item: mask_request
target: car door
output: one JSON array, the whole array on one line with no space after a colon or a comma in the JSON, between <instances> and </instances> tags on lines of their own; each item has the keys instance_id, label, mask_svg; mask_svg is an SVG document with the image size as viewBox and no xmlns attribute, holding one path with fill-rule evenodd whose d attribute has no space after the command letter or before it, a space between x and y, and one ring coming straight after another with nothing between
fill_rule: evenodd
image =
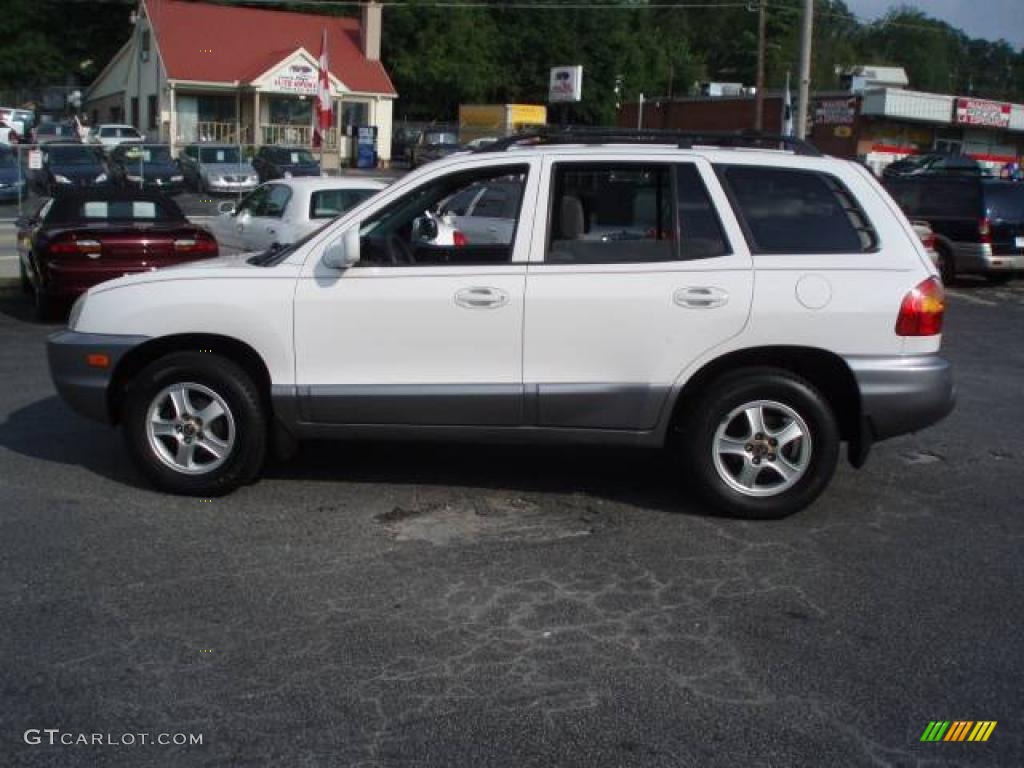
<instances>
[{"instance_id":1,"label":"car door","mask_svg":"<svg viewBox=\"0 0 1024 768\"><path fill-rule=\"evenodd\" d=\"M283 219L293 194L292 189L285 183L271 183L264 186L266 195L258 209L251 211L244 224L242 232L242 245L246 251L263 251L276 244L285 244L283 225Z\"/></svg>"},{"instance_id":2,"label":"car door","mask_svg":"<svg viewBox=\"0 0 1024 768\"><path fill-rule=\"evenodd\" d=\"M295 297L295 349L300 419L316 424L369 425L515 426L523 423L522 356L522 324L526 265L540 165L539 159L489 159L463 164L462 170L442 169L421 178L415 187L394 189L379 195L357 223L346 217L330 229L304 266ZM494 177L512 177L524 188L516 229L508 242L479 247L423 249L414 240L415 222L441 202L469 186ZM323 247L352 226L360 226L360 263L344 271L327 268L321 261Z\"/></svg>"},{"instance_id":3,"label":"car door","mask_svg":"<svg viewBox=\"0 0 1024 768\"><path fill-rule=\"evenodd\" d=\"M225 213L218 216L214 223L214 231L219 244L223 248L227 248L237 251L245 250L245 243L246 231L252 218L261 214L269 191L265 186L261 186L242 199L239 204L232 213Z\"/></svg>"},{"instance_id":4,"label":"car door","mask_svg":"<svg viewBox=\"0 0 1024 768\"><path fill-rule=\"evenodd\" d=\"M681 373L711 349L742 331L751 307L753 280L751 257L734 217L709 165L703 159L635 162L629 159L601 161L572 155L545 160L543 199L549 224L535 230L526 288L524 382L528 394L536 398L536 420L540 426L560 428L654 430Z\"/></svg>"}]
</instances>

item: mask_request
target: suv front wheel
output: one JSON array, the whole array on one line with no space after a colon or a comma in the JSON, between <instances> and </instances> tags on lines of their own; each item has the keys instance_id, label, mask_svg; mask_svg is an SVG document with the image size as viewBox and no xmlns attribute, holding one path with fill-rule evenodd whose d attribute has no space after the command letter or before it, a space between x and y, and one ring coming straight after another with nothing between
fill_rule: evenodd
<instances>
[{"instance_id":1,"label":"suv front wheel","mask_svg":"<svg viewBox=\"0 0 1024 768\"><path fill-rule=\"evenodd\" d=\"M693 405L682 425L683 450L701 495L714 506L735 516L753 519L775 519L791 515L811 503L827 487L837 464L840 438L836 420L826 399L809 382L788 372L770 368L755 368L733 371L711 383Z\"/></svg>"},{"instance_id":2,"label":"suv front wheel","mask_svg":"<svg viewBox=\"0 0 1024 768\"><path fill-rule=\"evenodd\" d=\"M267 421L257 389L245 371L231 361L212 353L180 352L157 360L142 371L128 389L123 413L124 433L132 455L142 473L161 490L185 495L206 496L222 495L254 479L262 468L267 446Z\"/></svg>"}]
</instances>

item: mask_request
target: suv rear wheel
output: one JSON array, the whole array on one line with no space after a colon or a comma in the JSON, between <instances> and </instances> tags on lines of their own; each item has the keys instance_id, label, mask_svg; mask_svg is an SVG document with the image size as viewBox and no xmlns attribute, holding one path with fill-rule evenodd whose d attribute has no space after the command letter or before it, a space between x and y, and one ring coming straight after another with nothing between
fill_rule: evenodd
<instances>
[{"instance_id":1,"label":"suv rear wheel","mask_svg":"<svg viewBox=\"0 0 1024 768\"><path fill-rule=\"evenodd\" d=\"M828 402L810 383L786 371L769 368L753 368L734 371L714 381L695 402L682 426L683 452L702 496L715 507L741 518L771 519L789 516L811 503L827 486L835 470L839 449L839 430Z\"/></svg>"},{"instance_id":2,"label":"suv rear wheel","mask_svg":"<svg viewBox=\"0 0 1024 768\"><path fill-rule=\"evenodd\" d=\"M143 370L129 387L123 412L124 432L131 453L139 468L153 484L162 490L185 495L212 496L227 493L255 478L262 467L267 447L267 421L257 389L248 375L232 361L210 353L181 352L159 359Z\"/></svg>"}]
</instances>

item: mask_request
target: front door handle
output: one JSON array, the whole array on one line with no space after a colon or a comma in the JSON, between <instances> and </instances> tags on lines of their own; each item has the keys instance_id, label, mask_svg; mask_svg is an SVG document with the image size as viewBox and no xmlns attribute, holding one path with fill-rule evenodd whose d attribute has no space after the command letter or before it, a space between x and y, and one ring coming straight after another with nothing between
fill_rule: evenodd
<instances>
[{"instance_id":1,"label":"front door handle","mask_svg":"<svg viewBox=\"0 0 1024 768\"><path fill-rule=\"evenodd\" d=\"M674 292L673 299L675 304L684 308L707 309L725 306L728 302L728 293L724 290L716 287L704 286L682 287Z\"/></svg>"},{"instance_id":2,"label":"front door handle","mask_svg":"<svg viewBox=\"0 0 1024 768\"><path fill-rule=\"evenodd\" d=\"M509 302L509 295L501 289L490 287L472 287L459 290L455 295L454 300L458 306L469 309L491 309L500 308Z\"/></svg>"}]
</instances>

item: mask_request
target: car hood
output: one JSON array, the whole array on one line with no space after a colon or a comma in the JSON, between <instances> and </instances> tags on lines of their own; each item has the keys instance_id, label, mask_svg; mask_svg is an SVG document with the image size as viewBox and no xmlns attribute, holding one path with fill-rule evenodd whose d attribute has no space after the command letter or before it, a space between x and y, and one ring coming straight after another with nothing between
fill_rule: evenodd
<instances>
[{"instance_id":1,"label":"car hood","mask_svg":"<svg viewBox=\"0 0 1024 768\"><path fill-rule=\"evenodd\" d=\"M211 175L256 175L255 169L248 163L203 163L201 167L203 171Z\"/></svg>"},{"instance_id":2,"label":"car hood","mask_svg":"<svg viewBox=\"0 0 1024 768\"><path fill-rule=\"evenodd\" d=\"M106 167L100 163L87 165L77 164L64 165L50 163L48 167L51 173L73 179L92 178L107 171Z\"/></svg>"},{"instance_id":3,"label":"car hood","mask_svg":"<svg viewBox=\"0 0 1024 768\"><path fill-rule=\"evenodd\" d=\"M162 178L173 175L179 175L181 172L177 165L170 163L145 163L142 168L142 176L145 178ZM132 175L139 175L139 165L132 163L127 163L122 166L127 174Z\"/></svg>"},{"instance_id":4,"label":"car hood","mask_svg":"<svg viewBox=\"0 0 1024 768\"><path fill-rule=\"evenodd\" d=\"M152 283L169 283L179 281L216 279L225 278L270 278L291 275L298 276L300 266L284 263L270 268L251 265L246 262L254 253L241 253L200 260L160 268L156 270L128 275L105 282L89 290L90 295Z\"/></svg>"}]
</instances>

